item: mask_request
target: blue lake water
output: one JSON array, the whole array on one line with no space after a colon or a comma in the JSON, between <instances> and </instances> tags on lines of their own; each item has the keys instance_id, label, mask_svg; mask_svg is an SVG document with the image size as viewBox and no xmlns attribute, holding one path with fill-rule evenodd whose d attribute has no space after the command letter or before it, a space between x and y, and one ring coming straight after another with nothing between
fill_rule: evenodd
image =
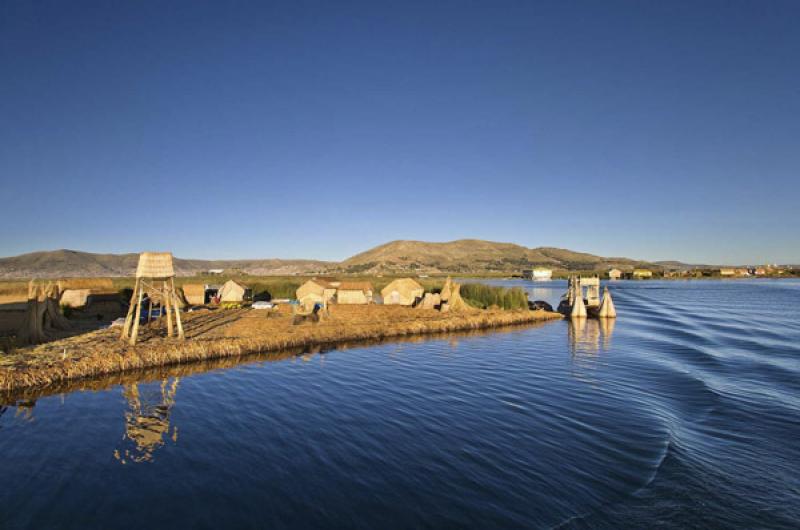
<instances>
[{"instance_id":1,"label":"blue lake water","mask_svg":"<svg viewBox=\"0 0 800 530\"><path fill-rule=\"evenodd\" d=\"M168 370L98 383L96 389L21 398L0 408L0 528L646 528L798 528L800 518L800 281L760 281L615 282L611 287L620 318L607 325L591 319L578 326L566 321L484 334L457 335L406 342L361 346L278 359L250 359L229 367L201 366L182 372ZM566 284L512 281L532 292L531 298L556 302Z\"/></svg>"}]
</instances>

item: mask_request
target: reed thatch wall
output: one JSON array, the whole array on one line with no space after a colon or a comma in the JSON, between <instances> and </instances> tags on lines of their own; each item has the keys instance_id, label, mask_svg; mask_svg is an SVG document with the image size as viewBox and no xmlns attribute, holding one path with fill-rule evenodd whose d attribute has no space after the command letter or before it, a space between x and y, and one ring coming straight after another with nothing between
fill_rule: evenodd
<instances>
[{"instance_id":1,"label":"reed thatch wall","mask_svg":"<svg viewBox=\"0 0 800 530\"><path fill-rule=\"evenodd\" d=\"M205 302L205 286L202 284L183 284L182 289L184 298L189 305L203 305Z\"/></svg>"}]
</instances>

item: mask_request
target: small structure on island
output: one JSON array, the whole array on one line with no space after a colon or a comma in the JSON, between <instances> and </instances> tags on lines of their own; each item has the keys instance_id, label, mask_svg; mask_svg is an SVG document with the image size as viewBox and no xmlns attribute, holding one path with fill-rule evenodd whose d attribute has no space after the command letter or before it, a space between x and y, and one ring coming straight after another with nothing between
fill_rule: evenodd
<instances>
[{"instance_id":1,"label":"small structure on island","mask_svg":"<svg viewBox=\"0 0 800 530\"><path fill-rule=\"evenodd\" d=\"M340 283L332 280L315 278L304 282L296 291L296 298L305 308L309 309L318 304L325 307L330 300L335 297L337 287Z\"/></svg>"},{"instance_id":2,"label":"small structure on island","mask_svg":"<svg viewBox=\"0 0 800 530\"><path fill-rule=\"evenodd\" d=\"M647 279L652 278L653 274L652 270L644 269L634 269L631 276L635 279Z\"/></svg>"},{"instance_id":3,"label":"small structure on island","mask_svg":"<svg viewBox=\"0 0 800 530\"><path fill-rule=\"evenodd\" d=\"M399 305L410 306L415 304L424 296L424 288L417 282L410 278L400 278L391 282L385 287L381 291L384 305Z\"/></svg>"},{"instance_id":4,"label":"small structure on island","mask_svg":"<svg viewBox=\"0 0 800 530\"><path fill-rule=\"evenodd\" d=\"M182 287L182 291L185 299L188 305L204 305L206 302L206 292L205 285L201 284L184 284Z\"/></svg>"},{"instance_id":5,"label":"small structure on island","mask_svg":"<svg viewBox=\"0 0 800 530\"><path fill-rule=\"evenodd\" d=\"M620 269L614 268L608 271L608 278L611 280L619 280L622 276L622 272Z\"/></svg>"},{"instance_id":6,"label":"small structure on island","mask_svg":"<svg viewBox=\"0 0 800 530\"><path fill-rule=\"evenodd\" d=\"M128 311L121 335L121 340L128 340L131 345L135 345L138 335L142 309L142 304L145 292L151 297L149 308L151 312L155 297L161 306L161 313L166 313L167 321L167 336L172 337L175 331L173 324L173 312L177 326L177 337L184 340L184 332L180 316L180 303L174 285L174 272L172 254L168 252L147 252L140 254L136 274L136 280Z\"/></svg>"},{"instance_id":7,"label":"small structure on island","mask_svg":"<svg viewBox=\"0 0 800 530\"><path fill-rule=\"evenodd\" d=\"M345 305L360 305L372 303L373 295L373 288L370 282L360 281L362 282L355 281L353 282L341 282L336 292L336 300L338 304Z\"/></svg>"},{"instance_id":8,"label":"small structure on island","mask_svg":"<svg viewBox=\"0 0 800 530\"><path fill-rule=\"evenodd\" d=\"M252 299L252 290L248 287L234 280L227 280L219 290L218 295L221 303L240 303Z\"/></svg>"},{"instance_id":9,"label":"small structure on island","mask_svg":"<svg viewBox=\"0 0 800 530\"><path fill-rule=\"evenodd\" d=\"M92 295L105 294L116 294L111 278L67 278L57 280L57 286L60 293L60 305L75 308L79 308L87 306Z\"/></svg>"}]
</instances>

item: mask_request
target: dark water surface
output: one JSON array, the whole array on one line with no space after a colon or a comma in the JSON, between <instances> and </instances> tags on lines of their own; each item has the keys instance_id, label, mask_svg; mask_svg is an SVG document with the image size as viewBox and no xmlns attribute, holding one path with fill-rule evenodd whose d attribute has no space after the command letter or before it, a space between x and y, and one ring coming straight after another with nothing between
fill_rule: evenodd
<instances>
[{"instance_id":1,"label":"dark water surface","mask_svg":"<svg viewBox=\"0 0 800 530\"><path fill-rule=\"evenodd\" d=\"M238 365L143 375L97 385L101 390L64 392L0 408L0 528L497 528L643 528L647 527L746 528L798 528L800 514L800 281L617 282L611 287L620 316L612 326L590 320L577 327L565 321L495 333L373 345L274 360L254 360ZM556 301L565 283L525 284L535 298Z\"/></svg>"}]
</instances>

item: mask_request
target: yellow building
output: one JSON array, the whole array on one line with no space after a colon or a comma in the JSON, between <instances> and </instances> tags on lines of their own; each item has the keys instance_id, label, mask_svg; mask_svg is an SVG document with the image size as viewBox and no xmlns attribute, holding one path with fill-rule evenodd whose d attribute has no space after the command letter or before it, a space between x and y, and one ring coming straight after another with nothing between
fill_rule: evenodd
<instances>
[{"instance_id":1,"label":"yellow building","mask_svg":"<svg viewBox=\"0 0 800 530\"><path fill-rule=\"evenodd\" d=\"M373 292L373 288L371 282L341 282L336 292L336 300L338 304L367 304L372 302Z\"/></svg>"},{"instance_id":2,"label":"yellow building","mask_svg":"<svg viewBox=\"0 0 800 530\"><path fill-rule=\"evenodd\" d=\"M319 279L315 278L307 281L297 289L296 294L297 299L305 308L310 308L319 303L324 305L332 299L336 295L336 291L340 282L323 279Z\"/></svg>"},{"instance_id":3,"label":"yellow building","mask_svg":"<svg viewBox=\"0 0 800 530\"><path fill-rule=\"evenodd\" d=\"M221 302L224 303L239 303L252 298L252 292L250 288L234 280L227 280L220 289L218 294Z\"/></svg>"},{"instance_id":4,"label":"yellow building","mask_svg":"<svg viewBox=\"0 0 800 530\"><path fill-rule=\"evenodd\" d=\"M649 270L645 269L634 269L633 274L633 278L638 279L646 279L652 278L653 273Z\"/></svg>"},{"instance_id":5,"label":"yellow building","mask_svg":"<svg viewBox=\"0 0 800 530\"><path fill-rule=\"evenodd\" d=\"M409 306L413 304L424 295L424 288L417 282L410 278L401 278L395 280L388 284L385 288L381 290L384 305L402 305Z\"/></svg>"}]
</instances>

